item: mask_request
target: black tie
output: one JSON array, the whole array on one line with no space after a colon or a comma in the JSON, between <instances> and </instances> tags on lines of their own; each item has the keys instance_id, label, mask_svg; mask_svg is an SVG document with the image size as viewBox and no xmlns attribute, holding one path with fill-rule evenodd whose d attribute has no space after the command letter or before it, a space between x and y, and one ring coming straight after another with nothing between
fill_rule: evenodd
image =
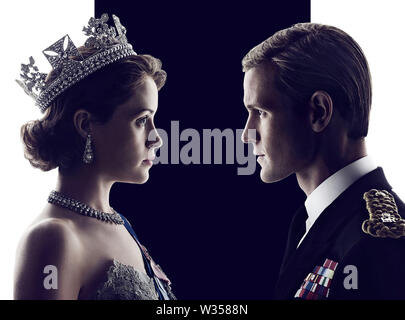
<instances>
[{"instance_id":1,"label":"black tie","mask_svg":"<svg viewBox=\"0 0 405 320\"><path fill-rule=\"evenodd\" d=\"M304 204L297 211L292 219L291 225L290 225L286 249L281 267L281 271L283 271L289 259L293 253L297 248L298 243L305 233L306 231L306 222L308 215Z\"/></svg>"}]
</instances>

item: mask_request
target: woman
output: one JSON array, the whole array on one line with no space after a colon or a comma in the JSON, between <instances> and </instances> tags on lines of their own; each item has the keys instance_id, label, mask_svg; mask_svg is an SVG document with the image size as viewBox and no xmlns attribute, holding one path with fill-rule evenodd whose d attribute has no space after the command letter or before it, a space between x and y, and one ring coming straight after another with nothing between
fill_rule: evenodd
<instances>
[{"instance_id":1,"label":"woman","mask_svg":"<svg viewBox=\"0 0 405 320\"><path fill-rule=\"evenodd\" d=\"M165 84L166 74L161 68L161 61L149 55L136 55L125 36L126 31L117 17L113 15L115 28L107 25L108 15L103 15L100 20L91 18L84 31L88 38L84 47L76 48L67 35L44 51L53 68L49 75L39 73L31 57L29 65L22 65L22 81L17 81L35 100L45 114L41 120L32 121L22 126L21 133L25 148L25 155L32 165L45 171L58 168L58 178L55 190L51 192L46 206L25 233L20 242L17 253L14 288L14 299L175 299L170 289L170 282L137 239L127 220L109 206L109 192L114 182L143 183L147 181L156 149L162 145L154 125L154 118L158 105L158 90Z\"/></svg>"}]
</instances>

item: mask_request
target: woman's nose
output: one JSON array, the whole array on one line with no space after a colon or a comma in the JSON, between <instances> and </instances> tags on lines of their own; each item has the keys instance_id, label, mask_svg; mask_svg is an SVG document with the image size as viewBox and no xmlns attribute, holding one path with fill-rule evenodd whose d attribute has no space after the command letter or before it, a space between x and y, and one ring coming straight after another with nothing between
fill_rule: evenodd
<instances>
[{"instance_id":1,"label":"woman's nose","mask_svg":"<svg viewBox=\"0 0 405 320\"><path fill-rule=\"evenodd\" d=\"M163 142L155 127L149 134L146 142L146 146L149 148L156 148L154 149L160 148L163 144Z\"/></svg>"}]
</instances>

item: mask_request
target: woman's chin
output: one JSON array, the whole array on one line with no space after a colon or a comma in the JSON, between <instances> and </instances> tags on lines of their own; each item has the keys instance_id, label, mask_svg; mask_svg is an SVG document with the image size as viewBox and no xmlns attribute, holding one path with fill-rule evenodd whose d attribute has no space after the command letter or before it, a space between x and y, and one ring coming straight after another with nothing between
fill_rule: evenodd
<instances>
[{"instance_id":1,"label":"woman's chin","mask_svg":"<svg viewBox=\"0 0 405 320\"><path fill-rule=\"evenodd\" d=\"M147 182L149 179L149 173L147 170L146 172L140 175L138 175L135 177L134 178L133 183L139 184L143 184Z\"/></svg>"},{"instance_id":2,"label":"woman's chin","mask_svg":"<svg viewBox=\"0 0 405 320\"><path fill-rule=\"evenodd\" d=\"M116 182L120 182L134 184L142 184L146 183L149 179L149 170L142 170L142 172L139 172L138 169L136 173L135 171L132 175L128 176L127 174L126 178L120 179Z\"/></svg>"},{"instance_id":3,"label":"woman's chin","mask_svg":"<svg viewBox=\"0 0 405 320\"><path fill-rule=\"evenodd\" d=\"M139 182L136 183L141 184L142 184L146 183L149 179L149 173L146 177L145 176L143 180L142 178Z\"/></svg>"}]
</instances>

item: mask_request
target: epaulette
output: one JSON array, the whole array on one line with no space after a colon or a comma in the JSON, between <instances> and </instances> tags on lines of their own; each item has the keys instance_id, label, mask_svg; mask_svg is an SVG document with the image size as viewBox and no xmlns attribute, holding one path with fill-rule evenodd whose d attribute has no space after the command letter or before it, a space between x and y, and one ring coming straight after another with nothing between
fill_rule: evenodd
<instances>
[{"instance_id":1,"label":"epaulette","mask_svg":"<svg viewBox=\"0 0 405 320\"><path fill-rule=\"evenodd\" d=\"M396 239L405 236L405 220L399 215L397 206L393 196L387 190L380 190L372 189L363 194L363 198L366 202L367 209L369 213L369 219L365 220L362 225L362 231L374 237L385 238L394 238Z\"/></svg>"}]
</instances>

